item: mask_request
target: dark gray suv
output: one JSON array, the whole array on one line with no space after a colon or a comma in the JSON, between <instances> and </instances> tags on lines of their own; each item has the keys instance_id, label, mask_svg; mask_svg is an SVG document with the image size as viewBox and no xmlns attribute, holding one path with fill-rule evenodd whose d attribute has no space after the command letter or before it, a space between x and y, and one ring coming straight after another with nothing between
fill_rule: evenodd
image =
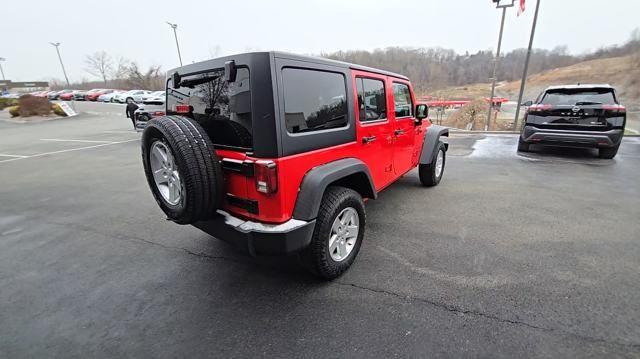
<instances>
[{"instance_id":1,"label":"dark gray suv","mask_svg":"<svg viewBox=\"0 0 640 359\"><path fill-rule=\"evenodd\" d=\"M531 101L524 104L529 107L525 115L524 125L519 138L518 151L528 152L531 144L538 144L551 146L599 148L599 157L609 159L615 157L622 139L626 122L626 108L619 104L614 88L609 85L578 85L551 86L540 94L535 102Z\"/></svg>"}]
</instances>

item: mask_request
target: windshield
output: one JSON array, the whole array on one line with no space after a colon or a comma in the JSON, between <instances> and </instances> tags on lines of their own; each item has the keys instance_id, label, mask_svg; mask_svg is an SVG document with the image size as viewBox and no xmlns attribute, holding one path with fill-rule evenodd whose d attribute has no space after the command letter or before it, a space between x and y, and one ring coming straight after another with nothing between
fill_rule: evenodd
<instances>
[{"instance_id":1,"label":"windshield","mask_svg":"<svg viewBox=\"0 0 640 359\"><path fill-rule=\"evenodd\" d=\"M189 105L189 113L178 113L182 115L187 115L200 123L211 136L214 145L245 149L252 149L252 125L249 68L238 67L235 82L229 83L224 80L224 70L220 69L194 75L183 76L178 86L174 87L170 79L167 88L167 112L176 114L177 105Z\"/></svg>"},{"instance_id":2,"label":"windshield","mask_svg":"<svg viewBox=\"0 0 640 359\"><path fill-rule=\"evenodd\" d=\"M542 99L540 103L542 104L555 105L566 105L571 106L575 105L606 104L615 104L615 100L612 89L603 88L601 89L568 89L552 90L547 92Z\"/></svg>"}]
</instances>

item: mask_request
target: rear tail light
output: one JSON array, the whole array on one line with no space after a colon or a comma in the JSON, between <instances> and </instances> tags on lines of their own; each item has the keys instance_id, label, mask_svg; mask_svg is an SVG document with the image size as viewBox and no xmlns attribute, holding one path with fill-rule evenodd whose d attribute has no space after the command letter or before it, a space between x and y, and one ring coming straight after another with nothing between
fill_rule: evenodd
<instances>
[{"instance_id":1,"label":"rear tail light","mask_svg":"<svg viewBox=\"0 0 640 359\"><path fill-rule=\"evenodd\" d=\"M533 105L529 107L528 112L531 113L541 112L552 108L552 105L543 105L537 104L539 105Z\"/></svg>"},{"instance_id":2,"label":"rear tail light","mask_svg":"<svg viewBox=\"0 0 640 359\"><path fill-rule=\"evenodd\" d=\"M164 116L165 114L165 112L161 111L155 111L157 112L152 112L151 115L155 117L160 116Z\"/></svg>"},{"instance_id":3,"label":"rear tail light","mask_svg":"<svg viewBox=\"0 0 640 359\"><path fill-rule=\"evenodd\" d=\"M191 106L189 105L176 105L175 108L175 112L180 113L190 113L191 111Z\"/></svg>"},{"instance_id":4,"label":"rear tail light","mask_svg":"<svg viewBox=\"0 0 640 359\"><path fill-rule=\"evenodd\" d=\"M602 108L609 111L622 114L626 113L626 109L624 106L620 105L602 105Z\"/></svg>"},{"instance_id":5,"label":"rear tail light","mask_svg":"<svg viewBox=\"0 0 640 359\"><path fill-rule=\"evenodd\" d=\"M271 194L276 192L278 187L277 171L277 167L275 162L271 161L259 160L254 163L254 170L256 189L259 192L267 194Z\"/></svg>"}]
</instances>

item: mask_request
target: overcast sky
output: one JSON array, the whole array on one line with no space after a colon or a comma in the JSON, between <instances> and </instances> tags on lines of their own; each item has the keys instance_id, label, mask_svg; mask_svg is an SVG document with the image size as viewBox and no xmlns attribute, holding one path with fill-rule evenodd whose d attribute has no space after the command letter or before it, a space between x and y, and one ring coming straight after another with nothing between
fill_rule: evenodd
<instances>
[{"instance_id":1,"label":"overcast sky","mask_svg":"<svg viewBox=\"0 0 640 359\"><path fill-rule=\"evenodd\" d=\"M84 70L84 56L101 50L139 62L143 66L155 64L167 69L179 65L172 31L165 21L178 22L178 34L184 63L188 63L219 55L258 50L278 50L306 54L355 49L372 49L394 46L451 48L461 53L496 47L500 16L490 0L283 0L209 1L173 0L137 1L103 0L93 1L7 0L2 3L0 55L7 60L2 64L7 78L16 81L27 81L63 78L54 49L48 42L57 41L62 42L61 51L71 81L94 78ZM559 45L568 45L570 53L580 53L607 45L625 43L634 27L640 26L640 0L542 0L535 46L550 49ZM526 47L536 0L526 0L527 8L524 14L517 18L515 8L508 9L503 44L503 50Z\"/></svg>"}]
</instances>

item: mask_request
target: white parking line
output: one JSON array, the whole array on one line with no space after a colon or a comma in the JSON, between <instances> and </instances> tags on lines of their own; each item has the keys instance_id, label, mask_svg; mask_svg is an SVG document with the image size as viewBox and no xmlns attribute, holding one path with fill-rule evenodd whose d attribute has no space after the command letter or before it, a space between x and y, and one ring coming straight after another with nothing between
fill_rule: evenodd
<instances>
[{"instance_id":1,"label":"white parking line","mask_svg":"<svg viewBox=\"0 0 640 359\"><path fill-rule=\"evenodd\" d=\"M21 158L25 158L29 156L26 156L18 155L4 154L0 153L0 157L10 157Z\"/></svg>"},{"instance_id":2,"label":"white parking line","mask_svg":"<svg viewBox=\"0 0 640 359\"><path fill-rule=\"evenodd\" d=\"M73 142L92 143L116 143L113 141L108 141L92 140L88 140L68 139L40 139L41 141L45 141L64 142Z\"/></svg>"},{"instance_id":3,"label":"white parking line","mask_svg":"<svg viewBox=\"0 0 640 359\"><path fill-rule=\"evenodd\" d=\"M10 155L7 157L16 157L5 160L0 160L0 163L9 162L14 161L43 156L56 154L69 152L82 150L95 148L125 143L134 141L138 141L138 139L131 139L133 140L128 140L115 142L103 143L91 146L76 148L62 150L42 153L26 156L14 155Z\"/></svg>"}]
</instances>

